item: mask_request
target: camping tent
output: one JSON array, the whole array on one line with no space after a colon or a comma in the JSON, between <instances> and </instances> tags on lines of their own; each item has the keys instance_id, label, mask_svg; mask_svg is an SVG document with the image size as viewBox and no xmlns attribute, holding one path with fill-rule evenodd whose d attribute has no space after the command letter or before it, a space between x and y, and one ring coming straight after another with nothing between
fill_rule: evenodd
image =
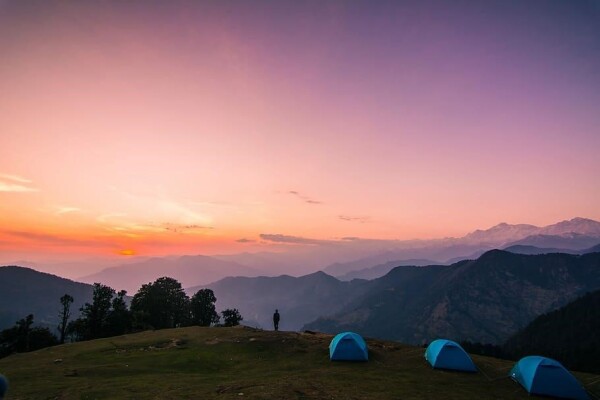
<instances>
[{"instance_id":1,"label":"camping tent","mask_svg":"<svg viewBox=\"0 0 600 400\"><path fill-rule=\"evenodd\" d=\"M368 361L368 351L367 346L363 338L358 334L351 332L344 332L336 335L332 340L329 347L331 360L358 361Z\"/></svg>"},{"instance_id":2,"label":"camping tent","mask_svg":"<svg viewBox=\"0 0 600 400\"><path fill-rule=\"evenodd\" d=\"M519 360L510 372L510 376L524 387L530 394L534 394L558 397L572 399L589 399L585 391L573 375L568 371L558 362L549 358L538 356L528 356Z\"/></svg>"},{"instance_id":3,"label":"camping tent","mask_svg":"<svg viewBox=\"0 0 600 400\"><path fill-rule=\"evenodd\" d=\"M425 352L425 359L431 364L433 368L445 369L472 372L476 372L477 370L473 362L469 356L459 344L453 341L444 339L437 339L428 346Z\"/></svg>"}]
</instances>

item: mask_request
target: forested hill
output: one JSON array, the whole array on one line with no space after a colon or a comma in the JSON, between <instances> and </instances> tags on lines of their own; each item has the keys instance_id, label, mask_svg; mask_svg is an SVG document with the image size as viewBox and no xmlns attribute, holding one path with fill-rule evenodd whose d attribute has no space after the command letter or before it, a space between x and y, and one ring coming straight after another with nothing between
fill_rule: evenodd
<instances>
[{"instance_id":1,"label":"forested hill","mask_svg":"<svg viewBox=\"0 0 600 400\"><path fill-rule=\"evenodd\" d=\"M518 358L527 354L542 354L560 360L563 364L572 369L600 373L600 289L578 299L559 309L540 316L533 321L525 328L510 338L504 346L504 350L513 357Z\"/></svg>"},{"instance_id":2,"label":"forested hill","mask_svg":"<svg viewBox=\"0 0 600 400\"><path fill-rule=\"evenodd\" d=\"M333 316L319 319L305 326L306 329L334 332L346 330L357 331L369 336L402 341L416 344L428 342L438 337L446 337L456 340L500 344L539 315L556 309L589 291L600 289L600 253L581 255L558 254L522 255L493 249L476 260L460 262L447 267L398 267L385 276L371 282L365 294L359 296Z\"/></svg>"},{"instance_id":3,"label":"forested hill","mask_svg":"<svg viewBox=\"0 0 600 400\"><path fill-rule=\"evenodd\" d=\"M13 326L15 322L29 314L34 314L35 323L55 327L58 323L58 315L60 307L59 298L65 294L69 294L75 299L71 308L76 316L80 307L86 302L91 301L93 289L92 285L76 282L50 274L43 273L27 268L15 266L0 267L0 330Z\"/></svg>"}]
</instances>

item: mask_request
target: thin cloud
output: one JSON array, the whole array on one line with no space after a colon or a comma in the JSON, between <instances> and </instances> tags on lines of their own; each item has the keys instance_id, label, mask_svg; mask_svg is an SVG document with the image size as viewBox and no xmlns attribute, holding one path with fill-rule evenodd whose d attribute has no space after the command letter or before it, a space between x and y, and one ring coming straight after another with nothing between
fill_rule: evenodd
<instances>
[{"instance_id":1,"label":"thin cloud","mask_svg":"<svg viewBox=\"0 0 600 400\"><path fill-rule=\"evenodd\" d=\"M351 222L366 223L370 221L371 217L367 216L352 216L344 215L340 215L337 217L341 220Z\"/></svg>"},{"instance_id":2,"label":"thin cloud","mask_svg":"<svg viewBox=\"0 0 600 400\"><path fill-rule=\"evenodd\" d=\"M0 192L11 193L19 193L36 192L40 190L31 186L32 181L28 179L15 175L7 174L0 174Z\"/></svg>"},{"instance_id":3,"label":"thin cloud","mask_svg":"<svg viewBox=\"0 0 600 400\"><path fill-rule=\"evenodd\" d=\"M319 201L307 199L308 200L305 200L306 203L311 204L324 204L320 201Z\"/></svg>"},{"instance_id":4,"label":"thin cloud","mask_svg":"<svg viewBox=\"0 0 600 400\"><path fill-rule=\"evenodd\" d=\"M24 193L29 192L35 192L39 191L38 189L18 184L8 182L4 182L0 181L0 192Z\"/></svg>"},{"instance_id":5,"label":"thin cloud","mask_svg":"<svg viewBox=\"0 0 600 400\"><path fill-rule=\"evenodd\" d=\"M308 204L312 204L316 205L323 204L323 202L316 200L313 199L294 190L291 190L287 192L287 193L296 197Z\"/></svg>"},{"instance_id":6,"label":"thin cloud","mask_svg":"<svg viewBox=\"0 0 600 400\"><path fill-rule=\"evenodd\" d=\"M166 230L171 232L178 233L185 233L191 231L210 230L215 228L211 226L204 226L196 224L180 224L168 223L164 223L159 225Z\"/></svg>"},{"instance_id":7,"label":"thin cloud","mask_svg":"<svg viewBox=\"0 0 600 400\"><path fill-rule=\"evenodd\" d=\"M121 235L136 237L145 233L154 233L158 234L167 232L179 234L192 234L207 230L213 229L211 216L197 211L192 206L197 203L188 201L179 202L160 195L148 194L136 194L110 187L124 198L128 206L134 209L126 214L118 212L105 213L95 219L108 230L117 232Z\"/></svg>"},{"instance_id":8,"label":"thin cloud","mask_svg":"<svg viewBox=\"0 0 600 400\"><path fill-rule=\"evenodd\" d=\"M44 244L58 246L73 246L96 247L104 247L112 245L111 243L95 240L84 240L68 238L49 234L39 233L24 231L15 231L7 230L2 232L7 235L23 239L41 244Z\"/></svg>"},{"instance_id":9,"label":"thin cloud","mask_svg":"<svg viewBox=\"0 0 600 400\"><path fill-rule=\"evenodd\" d=\"M129 237L140 237L139 233L146 232L153 232L155 233L164 232L164 227L160 224L143 222L143 223L138 222L128 217L128 214L124 213L107 213L96 217L96 221L103 225L106 230L113 232L118 232L119 234L123 234Z\"/></svg>"},{"instance_id":10,"label":"thin cloud","mask_svg":"<svg viewBox=\"0 0 600 400\"><path fill-rule=\"evenodd\" d=\"M108 230L117 231L121 233L125 232L133 237L139 237L136 233L147 232L154 233L169 232L181 234L184 233L191 233L199 231L216 229L212 226L208 226L197 224L183 224L171 222L155 222L151 221L147 222L137 222L124 218L127 214L114 213L110 214L106 214L96 218L97 221L103 223L109 223L113 226L107 227Z\"/></svg>"},{"instance_id":11,"label":"thin cloud","mask_svg":"<svg viewBox=\"0 0 600 400\"><path fill-rule=\"evenodd\" d=\"M109 221L109 220L126 217L128 215L125 213L106 213L96 217L96 220L101 223L105 223Z\"/></svg>"},{"instance_id":12,"label":"thin cloud","mask_svg":"<svg viewBox=\"0 0 600 400\"><path fill-rule=\"evenodd\" d=\"M241 238L241 239L236 240L236 242L241 243L253 243L257 241L255 240L245 238Z\"/></svg>"},{"instance_id":13,"label":"thin cloud","mask_svg":"<svg viewBox=\"0 0 600 400\"><path fill-rule=\"evenodd\" d=\"M124 196L132 202L143 208L154 215L161 220L174 221L179 224L184 225L193 225L208 226L212 220L209 215L199 212L189 207L190 202L179 202L168 198L164 196L148 195L140 195L124 191L118 191Z\"/></svg>"},{"instance_id":14,"label":"thin cloud","mask_svg":"<svg viewBox=\"0 0 600 400\"><path fill-rule=\"evenodd\" d=\"M30 180L16 175L8 174L0 174L0 179L3 179L15 182L27 184L33 182Z\"/></svg>"},{"instance_id":15,"label":"thin cloud","mask_svg":"<svg viewBox=\"0 0 600 400\"><path fill-rule=\"evenodd\" d=\"M321 245L325 245L335 243L334 241L314 239L280 234L260 234L260 238L266 241L271 242L279 243L296 244Z\"/></svg>"},{"instance_id":16,"label":"thin cloud","mask_svg":"<svg viewBox=\"0 0 600 400\"><path fill-rule=\"evenodd\" d=\"M59 206L56 212L54 213L57 215L61 215L76 212L78 212L83 211L79 208L75 207L63 206Z\"/></svg>"}]
</instances>

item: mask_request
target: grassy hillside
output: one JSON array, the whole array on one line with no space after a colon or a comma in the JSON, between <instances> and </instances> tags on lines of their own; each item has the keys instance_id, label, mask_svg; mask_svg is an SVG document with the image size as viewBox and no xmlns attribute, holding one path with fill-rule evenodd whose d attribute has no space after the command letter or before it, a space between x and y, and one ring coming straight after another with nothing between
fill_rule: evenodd
<instances>
[{"instance_id":1,"label":"grassy hillside","mask_svg":"<svg viewBox=\"0 0 600 400\"><path fill-rule=\"evenodd\" d=\"M390 342L368 340L371 360L367 363L331 363L328 358L329 335L257 331L249 328L198 328L194 327L148 332L60 346L26 354L16 355L0 360L0 372L8 376L11 382L8 399L241 399L452 399L525 399L530 398L521 387L506 377L513 363L474 355L474 360L481 370L477 375L432 370L423 358L424 349ZM600 392L600 376L587 374L576 374L591 391Z\"/></svg>"}]
</instances>

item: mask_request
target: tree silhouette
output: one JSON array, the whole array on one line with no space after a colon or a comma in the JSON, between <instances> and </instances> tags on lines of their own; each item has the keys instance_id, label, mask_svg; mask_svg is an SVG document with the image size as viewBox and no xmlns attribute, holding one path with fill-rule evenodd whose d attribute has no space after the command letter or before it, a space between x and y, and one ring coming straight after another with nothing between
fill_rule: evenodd
<instances>
[{"instance_id":1,"label":"tree silhouette","mask_svg":"<svg viewBox=\"0 0 600 400\"><path fill-rule=\"evenodd\" d=\"M51 332L49 328L45 327L32 327L29 333L29 351L34 351L43 348L59 344L57 337Z\"/></svg>"},{"instance_id":2,"label":"tree silhouette","mask_svg":"<svg viewBox=\"0 0 600 400\"><path fill-rule=\"evenodd\" d=\"M85 335L86 329L86 323L82 318L78 318L69 322L67 326L66 334L72 342L84 340L86 339Z\"/></svg>"},{"instance_id":3,"label":"tree silhouette","mask_svg":"<svg viewBox=\"0 0 600 400\"><path fill-rule=\"evenodd\" d=\"M111 309L107 318L107 330L109 336L121 335L130 331L131 331L132 321L131 313L129 310L125 301L125 297L127 293L125 290L120 290L112 300Z\"/></svg>"},{"instance_id":4,"label":"tree silhouette","mask_svg":"<svg viewBox=\"0 0 600 400\"><path fill-rule=\"evenodd\" d=\"M193 324L201 326L209 326L214 323L218 323L220 319L215 307L216 298L213 291L210 289L199 289L192 297L190 303L191 318Z\"/></svg>"},{"instance_id":5,"label":"tree silhouette","mask_svg":"<svg viewBox=\"0 0 600 400\"><path fill-rule=\"evenodd\" d=\"M131 304L131 308L137 327L142 329L149 328L157 329L170 328L187 324L189 320L189 298L185 293L180 283L175 279L167 277L162 277L152 283L144 284L134 296Z\"/></svg>"},{"instance_id":6,"label":"tree silhouette","mask_svg":"<svg viewBox=\"0 0 600 400\"><path fill-rule=\"evenodd\" d=\"M16 322L15 326L4 330L0 332L0 357L4 357L16 352L23 352L32 351L57 344L58 342L57 338L52 334L48 328L36 327L32 327L34 318L30 313L28 316Z\"/></svg>"},{"instance_id":7,"label":"tree silhouette","mask_svg":"<svg viewBox=\"0 0 600 400\"><path fill-rule=\"evenodd\" d=\"M69 319L71 314L70 307L74 300L73 297L68 294L64 294L60 299L60 301L62 308L59 314L60 321L58 327L60 334L60 338L59 340L62 345L64 343Z\"/></svg>"},{"instance_id":8,"label":"tree silhouette","mask_svg":"<svg viewBox=\"0 0 600 400\"><path fill-rule=\"evenodd\" d=\"M235 309L227 309L222 311L221 313L223 317L224 322L224 326L229 327L239 325L239 324L243 319L243 318L238 310L234 308Z\"/></svg>"},{"instance_id":9,"label":"tree silhouette","mask_svg":"<svg viewBox=\"0 0 600 400\"><path fill-rule=\"evenodd\" d=\"M115 294L115 290L108 286L98 283L94 283L92 303L86 303L80 310L82 314L80 318L69 325L71 329L77 329L77 331L71 333L80 340L87 340L109 336L108 317L111 310L112 299Z\"/></svg>"},{"instance_id":10,"label":"tree silhouette","mask_svg":"<svg viewBox=\"0 0 600 400\"><path fill-rule=\"evenodd\" d=\"M28 352L30 347L30 336L31 326L33 323L33 318L34 318L33 314L29 314L23 319L17 321L18 337L18 342L17 346L21 351Z\"/></svg>"}]
</instances>

